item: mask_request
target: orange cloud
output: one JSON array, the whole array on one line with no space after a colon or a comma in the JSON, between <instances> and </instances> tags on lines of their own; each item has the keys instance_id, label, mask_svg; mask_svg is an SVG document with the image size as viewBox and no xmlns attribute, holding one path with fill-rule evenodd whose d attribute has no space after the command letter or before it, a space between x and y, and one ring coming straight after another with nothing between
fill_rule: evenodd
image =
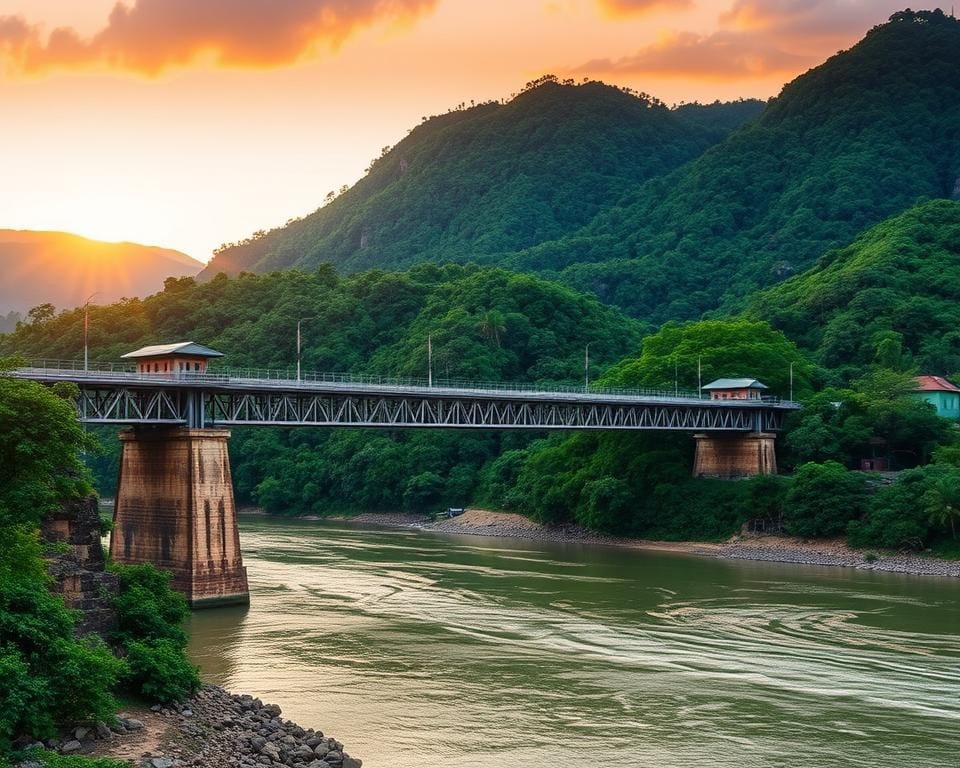
<instances>
[{"instance_id":1,"label":"orange cloud","mask_svg":"<svg viewBox=\"0 0 960 768\"><path fill-rule=\"evenodd\" d=\"M766 33L801 42L813 43L837 40L846 41L852 35L860 35L876 24L883 22L892 14L905 6L905 0L735 0L729 9L719 16L722 28Z\"/></svg>"},{"instance_id":2,"label":"orange cloud","mask_svg":"<svg viewBox=\"0 0 960 768\"><path fill-rule=\"evenodd\" d=\"M693 4L693 0L597 0L597 4L606 15L613 17L631 16L662 9L673 9L680 10L690 8Z\"/></svg>"},{"instance_id":3,"label":"orange cloud","mask_svg":"<svg viewBox=\"0 0 960 768\"><path fill-rule=\"evenodd\" d=\"M404 24L433 9L437 0L134 0L131 6L120 1L115 5L104 28L89 38L82 38L70 27L55 28L45 40L39 26L30 25L20 16L0 16L0 60L8 74L40 74L55 70L105 68L149 75L200 62L231 67L274 67L292 64L324 47L334 49L360 28L380 22Z\"/></svg>"},{"instance_id":4,"label":"orange cloud","mask_svg":"<svg viewBox=\"0 0 960 768\"><path fill-rule=\"evenodd\" d=\"M684 77L692 76L722 79L755 78L780 73L792 73L814 62L808 57L788 52L758 37L727 31L720 31L704 36L687 32L671 33L634 54L617 59L594 59L577 68L578 73L597 75L639 74Z\"/></svg>"},{"instance_id":5,"label":"orange cloud","mask_svg":"<svg viewBox=\"0 0 960 768\"><path fill-rule=\"evenodd\" d=\"M732 80L764 78L775 75L793 75L818 62L841 46L852 44L875 24L881 23L904 5L904 0L734 0L719 16L717 30L710 34L672 32L634 54L614 59L605 58L592 60L575 69L576 73L600 76L631 75L635 74ZM604 2L629 4L629 0L598 0ZM638 0L637 5L647 5L642 0Z\"/></svg>"}]
</instances>

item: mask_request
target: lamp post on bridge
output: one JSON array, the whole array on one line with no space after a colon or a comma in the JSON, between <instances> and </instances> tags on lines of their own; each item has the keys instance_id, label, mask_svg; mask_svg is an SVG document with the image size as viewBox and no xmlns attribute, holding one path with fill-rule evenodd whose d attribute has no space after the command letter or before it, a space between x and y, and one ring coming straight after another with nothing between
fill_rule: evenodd
<instances>
[{"instance_id":1,"label":"lamp post on bridge","mask_svg":"<svg viewBox=\"0 0 960 768\"><path fill-rule=\"evenodd\" d=\"M584 370L585 392L589 387L589 348L592 343L592 341L585 345Z\"/></svg>"},{"instance_id":2,"label":"lamp post on bridge","mask_svg":"<svg viewBox=\"0 0 960 768\"><path fill-rule=\"evenodd\" d=\"M297 383L301 382L301 325L303 321L315 319L315 316L299 318L297 322L296 343L297 369Z\"/></svg>"},{"instance_id":3,"label":"lamp post on bridge","mask_svg":"<svg viewBox=\"0 0 960 768\"><path fill-rule=\"evenodd\" d=\"M84 371L88 371L88 342L89 320L89 306L90 302L95 296L99 295L99 292L94 292L85 300L84 305Z\"/></svg>"}]
</instances>

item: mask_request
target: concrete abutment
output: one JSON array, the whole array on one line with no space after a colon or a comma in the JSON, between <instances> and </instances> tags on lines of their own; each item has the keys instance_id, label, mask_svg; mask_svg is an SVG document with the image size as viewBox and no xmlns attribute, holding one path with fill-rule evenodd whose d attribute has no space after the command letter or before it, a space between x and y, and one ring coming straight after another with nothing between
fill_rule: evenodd
<instances>
[{"instance_id":1,"label":"concrete abutment","mask_svg":"<svg viewBox=\"0 0 960 768\"><path fill-rule=\"evenodd\" d=\"M775 450L775 435L771 433L755 432L743 434L717 433L699 433L694 435L696 449L693 476L698 477L712 477L730 479L778 473Z\"/></svg>"},{"instance_id":2,"label":"concrete abutment","mask_svg":"<svg viewBox=\"0 0 960 768\"><path fill-rule=\"evenodd\" d=\"M192 607L249 603L249 595L246 570L242 560L227 445L229 430L175 428L124 429L120 434L122 448L110 551L114 562L126 564L150 563L173 573L172 586L185 595Z\"/></svg>"}]
</instances>

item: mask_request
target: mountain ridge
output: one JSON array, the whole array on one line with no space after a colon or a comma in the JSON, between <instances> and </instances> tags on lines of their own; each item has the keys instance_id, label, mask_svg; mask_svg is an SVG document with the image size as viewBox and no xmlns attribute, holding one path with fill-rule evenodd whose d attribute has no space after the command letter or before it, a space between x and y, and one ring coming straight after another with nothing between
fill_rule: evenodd
<instances>
[{"instance_id":1,"label":"mountain ridge","mask_svg":"<svg viewBox=\"0 0 960 768\"><path fill-rule=\"evenodd\" d=\"M208 279L218 272L262 271L292 267L309 268L328 261L346 273L372 268L404 268L420 261L467 261L516 250L574 231L640 183L668 171L699 154L761 108L762 103L748 100L729 104L685 105L673 110L645 94L635 94L591 80L575 85L547 77L506 103L488 102L427 119L372 163L368 173L351 188L308 216L218 251L201 276Z\"/></svg>"},{"instance_id":2,"label":"mountain ridge","mask_svg":"<svg viewBox=\"0 0 960 768\"><path fill-rule=\"evenodd\" d=\"M196 276L204 265L181 252L163 247L127 242L105 242L57 230L26 230L0 229L0 312L24 313L32 307L46 303L59 307L73 307L83 304L89 295L95 293L98 302L112 302L122 298L154 293L162 288L165 277Z\"/></svg>"}]
</instances>

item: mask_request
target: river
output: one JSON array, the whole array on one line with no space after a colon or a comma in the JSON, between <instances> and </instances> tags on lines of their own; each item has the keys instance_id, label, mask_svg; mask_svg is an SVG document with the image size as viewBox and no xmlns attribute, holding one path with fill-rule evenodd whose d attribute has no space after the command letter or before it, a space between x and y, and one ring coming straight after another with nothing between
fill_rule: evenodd
<instances>
[{"instance_id":1,"label":"river","mask_svg":"<svg viewBox=\"0 0 960 768\"><path fill-rule=\"evenodd\" d=\"M280 704L286 717L336 736L369 768L556 767L585 764L610 768L714 766L869 767L960 766L960 581L851 570L720 560L690 555L357 527L331 523L245 518L240 525L251 590L251 607L203 610L192 615L190 652L206 680Z\"/></svg>"}]
</instances>

